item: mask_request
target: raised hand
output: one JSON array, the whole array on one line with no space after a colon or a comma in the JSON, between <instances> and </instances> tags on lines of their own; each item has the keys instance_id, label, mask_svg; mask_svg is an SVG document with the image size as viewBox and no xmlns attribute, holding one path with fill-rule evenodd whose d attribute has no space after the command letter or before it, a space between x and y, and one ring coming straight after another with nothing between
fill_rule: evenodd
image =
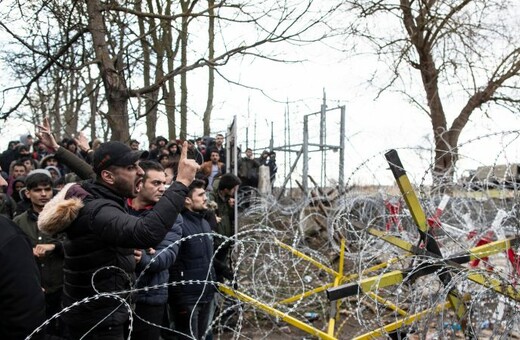
<instances>
[{"instance_id":1,"label":"raised hand","mask_svg":"<svg viewBox=\"0 0 520 340\"><path fill-rule=\"evenodd\" d=\"M44 120L42 125L36 125L36 126L39 130L36 134L36 135L41 142L50 152L54 153L58 150L59 146L59 145L52 134L50 127L50 124L47 117Z\"/></svg>"},{"instance_id":2,"label":"raised hand","mask_svg":"<svg viewBox=\"0 0 520 340\"><path fill-rule=\"evenodd\" d=\"M90 148L89 146L87 137L82 133L84 132L79 132L78 136L73 138L75 139L74 140L77 144L80 150L87 152Z\"/></svg>"},{"instance_id":3,"label":"raised hand","mask_svg":"<svg viewBox=\"0 0 520 340\"><path fill-rule=\"evenodd\" d=\"M199 168L199 164L195 160L187 158L188 143L185 141L183 144L179 161L178 172L176 180L184 185L189 186L195 178L196 173Z\"/></svg>"}]
</instances>

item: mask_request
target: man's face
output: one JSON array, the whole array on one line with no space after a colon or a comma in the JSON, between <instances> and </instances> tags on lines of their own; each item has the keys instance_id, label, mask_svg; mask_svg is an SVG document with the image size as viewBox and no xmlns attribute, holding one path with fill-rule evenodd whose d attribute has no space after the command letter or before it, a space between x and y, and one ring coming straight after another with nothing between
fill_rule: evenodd
<instances>
[{"instance_id":1,"label":"man's face","mask_svg":"<svg viewBox=\"0 0 520 340\"><path fill-rule=\"evenodd\" d=\"M34 142L34 141L32 137L28 137L27 140L27 144L25 145L32 146Z\"/></svg>"},{"instance_id":2,"label":"man's face","mask_svg":"<svg viewBox=\"0 0 520 340\"><path fill-rule=\"evenodd\" d=\"M217 164L219 162L220 158L220 157L219 153L215 152L212 152L210 156L210 159L213 164Z\"/></svg>"},{"instance_id":3,"label":"man's face","mask_svg":"<svg viewBox=\"0 0 520 340\"><path fill-rule=\"evenodd\" d=\"M185 207L189 210L195 212L199 212L207 210L207 199L205 191L203 188L197 188L195 189L194 189L190 197L187 197L185 201Z\"/></svg>"},{"instance_id":4,"label":"man's face","mask_svg":"<svg viewBox=\"0 0 520 340\"><path fill-rule=\"evenodd\" d=\"M69 144L67 147L67 149L73 153L76 153L77 149L76 144L72 143L73 144Z\"/></svg>"},{"instance_id":5,"label":"man's face","mask_svg":"<svg viewBox=\"0 0 520 340\"><path fill-rule=\"evenodd\" d=\"M219 147L221 147L223 144L224 140L224 136L220 135L216 135L215 140L215 144Z\"/></svg>"},{"instance_id":6,"label":"man's face","mask_svg":"<svg viewBox=\"0 0 520 340\"><path fill-rule=\"evenodd\" d=\"M17 178L21 176L25 176L26 174L26 170L25 166L19 165L15 165L13 168L13 175L12 173L13 178Z\"/></svg>"},{"instance_id":7,"label":"man's face","mask_svg":"<svg viewBox=\"0 0 520 340\"><path fill-rule=\"evenodd\" d=\"M110 171L113 177L113 184L111 185L112 189L118 193L123 197L132 198L136 197L138 193L137 189L141 181L144 174L143 170L137 164L135 164L124 167L112 167Z\"/></svg>"},{"instance_id":8,"label":"man's face","mask_svg":"<svg viewBox=\"0 0 520 340\"><path fill-rule=\"evenodd\" d=\"M23 182L19 181L15 183L13 189L16 192L18 192L25 186Z\"/></svg>"},{"instance_id":9,"label":"man's face","mask_svg":"<svg viewBox=\"0 0 520 340\"><path fill-rule=\"evenodd\" d=\"M57 168L58 164L58 161L54 158L50 158L46 160L46 166L56 166Z\"/></svg>"},{"instance_id":10,"label":"man's face","mask_svg":"<svg viewBox=\"0 0 520 340\"><path fill-rule=\"evenodd\" d=\"M188 149L190 150L194 150L195 148L195 147L194 143L190 142L188 142Z\"/></svg>"},{"instance_id":11,"label":"man's face","mask_svg":"<svg viewBox=\"0 0 520 340\"><path fill-rule=\"evenodd\" d=\"M28 172L32 170L33 170L33 164L31 160L30 159L26 159L23 163L25 166L27 170L26 171Z\"/></svg>"},{"instance_id":12,"label":"man's face","mask_svg":"<svg viewBox=\"0 0 520 340\"><path fill-rule=\"evenodd\" d=\"M51 175L51 177L53 181L57 180L60 176L60 175L57 171L53 169L49 169L49 171Z\"/></svg>"},{"instance_id":13,"label":"man's face","mask_svg":"<svg viewBox=\"0 0 520 340\"><path fill-rule=\"evenodd\" d=\"M139 149L139 144L135 142L134 142L130 144L130 148L135 151L138 151Z\"/></svg>"},{"instance_id":14,"label":"man's face","mask_svg":"<svg viewBox=\"0 0 520 340\"><path fill-rule=\"evenodd\" d=\"M137 196L144 202L149 205L157 203L160 199L164 193L165 189L166 179L166 175L164 171L148 170L146 173L145 178L142 182L139 188L139 192Z\"/></svg>"},{"instance_id":15,"label":"man's face","mask_svg":"<svg viewBox=\"0 0 520 340\"><path fill-rule=\"evenodd\" d=\"M250 159L252 159L253 155L253 151L249 149L244 153L246 153L246 157Z\"/></svg>"},{"instance_id":16,"label":"man's face","mask_svg":"<svg viewBox=\"0 0 520 340\"><path fill-rule=\"evenodd\" d=\"M33 206L38 210L44 207L46 203L50 201L53 196L52 186L48 185L38 185L38 186L25 192L26 197L30 200Z\"/></svg>"},{"instance_id":17,"label":"man's face","mask_svg":"<svg viewBox=\"0 0 520 340\"><path fill-rule=\"evenodd\" d=\"M157 143L158 147L163 148L166 144L166 142L165 141L161 139L161 141L160 139Z\"/></svg>"}]
</instances>

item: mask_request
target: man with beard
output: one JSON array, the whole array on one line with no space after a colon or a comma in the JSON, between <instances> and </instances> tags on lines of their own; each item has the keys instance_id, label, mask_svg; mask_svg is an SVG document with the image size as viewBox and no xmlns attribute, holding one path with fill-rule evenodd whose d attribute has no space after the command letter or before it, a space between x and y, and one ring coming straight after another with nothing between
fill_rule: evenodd
<instances>
[{"instance_id":1,"label":"man with beard","mask_svg":"<svg viewBox=\"0 0 520 340\"><path fill-rule=\"evenodd\" d=\"M53 315L61 310L61 300L63 281L63 249L61 241L56 237L42 233L38 230L37 223L38 217L40 213L53 196L52 181L50 174L47 170L40 169L29 172L25 182L26 187L20 191L26 201L30 201L30 206L23 214L16 216L13 220L28 237L33 248L33 254L39 267L42 279L42 287L45 293L46 311L46 318L50 319ZM47 327L47 333L53 335L61 335L55 318Z\"/></svg>"},{"instance_id":2,"label":"man with beard","mask_svg":"<svg viewBox=\"0 0 520 340\"><path fill-rule=\"evenodd\" d=\"M158 340L160 336L160 330L159 326L163 323L168 299L168 288L162 285L168 282L168 269L175 261L179 245L172 245L181 238L182 232L178 224L174 224L166 236L156 247L147 249L135 249L134 254L136 261L136 274L138 278L135 288L154 287L159 287L154 289L142 289L135 294L134 325L131 336L134 340ZM166 190L166 175L163 167L158 163L150 160L138 163L145 173L138 189L137 197L127 200L130 214L138 216L148 213L161 198Z\"/></svg>"},{"instance_id":3,"label":"man with beard","mask_svg":"<svg viewBox=\"0 0 520 340\"><path fill-rule=\"evenodd\" d=\"M206 190L211 191L213 188L213 183L214 179L222 175L225 171L225 164L222 162L220 162L220 156L218 150L215 149L211 151L210 161L204 162L201 166L199 171L208 181L208 185Z\"/></svg>"},{"instance_id":4,"label":"man with beard","mask_svg":"<svg viewBox=\"0 0 520 340\"><path fill-rule=\"evenodd\" d=\"M212 265L213 250L212 231L205 215L207 208L207 199L205 189L205 182L197 179L189 187L189 192L185 199L184 210L176 222L182 229L182 240L176 261L170 269L170 281L174 283L169 289L169 303L175 327L176 334L178 339L204 339L206 334L211 334L209 327L212 311L211 307L214 296L215 288L211 281L215 281L215 272Z\"/></svg>"},{"instance_id":5,"label":"man with beard","mask_svg":"<svg viewBox=\"0 0 520 340\"><path fill-rule=\"evenodd\" d=\"M63 303L68 308L62 317L68 327L71 339L98 339L103 338L124 339L125 323L129 320L127 293L133 283L135 268L134 249L146 249L154 247L162 241L182 208L189 186L195 177L198 166L195 162L186 159L186 151L181 154L177 179L149 212L138 217L129 214L125 203L127 198L135 197L144 173L137 163L140 159L147 156L140 151L132 151L129 146L119 142L109 142L102 144L93 154L93 168L97 179L64 187L52 202L47 204L38 221L39 228L51 234L61 231L68 235L64 245L65 253ZM50 132L48 123L39 127L41 132L39 136L42 141L50 141ZM52 151L58 150L57 144Z\"/></svg>"}]
</instances>

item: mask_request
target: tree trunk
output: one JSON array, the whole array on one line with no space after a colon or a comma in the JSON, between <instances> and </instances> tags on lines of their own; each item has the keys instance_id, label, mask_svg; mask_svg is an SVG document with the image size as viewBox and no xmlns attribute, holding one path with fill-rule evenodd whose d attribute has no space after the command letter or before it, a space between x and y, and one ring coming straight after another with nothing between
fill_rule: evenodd
<instances>
[{"instance_id":1,"label":"tree trunk","mask_svg":"<svg viewBox=\"0 0 520 340\"><path fill-rule=\"evenodd\" d=\"M187 55L188 33L188 14L190 2L189 0L180 0L183 15L182 19L180 36L181 34L181 67L187 67ZM182 71L181 76L181 91L180 114L181 123L180 132L180 139L185 140L187 136L187 100L188 96L187 81L187 73Z\"/></svg>"},{"instance_id":2,"label":"tree trunk","mask_svg":"<svg viewBox=\"0 0 520 340\"><path fill-rule=\"evenodd\" d=\"M87 0L88 27L91 35L95 54L103 83L108 107L107 117L107 122L112 134L110 139L126 142L130 139L129 132L129 121L127 108L129 96L125 78L123 72L123 64L116 67L115 58L111 57L106 39L109 35L106 29L102 14L101 3L97 0Z\"/></svg>"},{"instance_id":3,"label":"tree trunk","mask_svg":"<svg viewBox=\"0 0 520 340\"><path fill-rule=\"evenodd\" d=\"M163 87L163 91L165 99L165 107L168 126L168 132L169 140L176 140L177 137L176 132L176 120L175 115L176 97L175 84L172 76L170 77ZM174 72L174 60L176 53L173 48L174 44L173 43L172 27L165 21L164 29L165 33L163 36L163 43L166 53L167 71L169 75ZM168 1L165 10L165 15L171 15L171 1Z\"/></svg>"},{"instance_id":4,"label":"tree trunk","mask_svg":"<svg viewBox=\"0 0 520 340\"><path fill-rule=\"evenodd\" d=\"M152 82L151 61L151 53L148 40L147 41L148 35L146 34L145 21L145 17L138 17L138 23L140 35L141 37L140 42L142 50L143 64L143 81L145 87L149 87ZM144 97L145 109L146 133L148 140L150 143L156 139L157 114L156 105L154 105L154 98L156 102L157 95L157 91L154 91ZM142 1L136 1L135 8L138 12L142 12ZM149 20L153 22L153 18Z\"/></svg>"},{"instance_id":5,"label":"tree trunk","mask_svg":"<svg viewBox=\"0 0 520 340\"><path fill-rule=\"evenodd\" d=\"M203 118L203 135L208 137L211 133L211 126L210 126L214 95L214 66L210 64L208 68L208 94L206 107ZM208 0L208 56L210 63L214 62L214 35L215 9L214 11L215 1L213 0Z\"/></svg>"}]
</instances>

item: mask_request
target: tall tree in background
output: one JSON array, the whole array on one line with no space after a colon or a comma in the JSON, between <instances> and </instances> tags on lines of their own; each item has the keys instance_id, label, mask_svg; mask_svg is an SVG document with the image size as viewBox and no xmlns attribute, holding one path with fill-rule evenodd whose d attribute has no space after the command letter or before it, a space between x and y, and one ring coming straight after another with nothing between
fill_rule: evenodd
<instances>
[{"instance_id":1,"label":"tall tree in background","mask_svg":"<svg viewBox=\"0 0 520 340\"><path fill-rule=\"evenodd\" d=\"M434 183L439 184L452 181L458 154L459 137L470 119L479 110L491 109L492 104L500 105L517 111L520 100L519 84L520 66L520 8L517 0L409 0L389 1L354 0L348 2L350 6L348 15L357 14L357 19L349 29L349 35L366 38L377 55L389 68L381 79L377 73L373 79L380 86L380 90L396 89L405 95L430 118L435 146ZM449 111L447 102L460 105L458 109ZM423 86L421 91L415 91L417 82Z\"/></svg>"},{"instance_id":2,"label":"tall tree in background","mask_svg":"<svg viewBox=\"0 0 520 340\"><path fill-rule=\"evenodd\" d=\"M196 1L191 2L191 0L180 0L180 2L182 13L182 19L180 35L180 46L181 54L180 67L186 67L188 62L188 34L189 16L191 11L191 7ZM186 140L187 132L188 91L187 78L187 73L185 72L180 75L180 91L181 95L180 102L180 119L181 123L180 130L180 137L182 140Z\"/></svg>"},{"instance_id":3,"label":"tall tree in background","mask_svg":"<svg viewBox=\"0 0 520 340\"><path fill-rule=\"evenodd\" d=\"M211 120L211 115L213 108L215 79L213 62L215 51L215 9L214 11L215 1L213 0L208 0L208 59L210 63L208 67L208 92L206 106L203 117L203 136L209 136L211 132L210 122Z\"/></svg>"}]
</instances>

